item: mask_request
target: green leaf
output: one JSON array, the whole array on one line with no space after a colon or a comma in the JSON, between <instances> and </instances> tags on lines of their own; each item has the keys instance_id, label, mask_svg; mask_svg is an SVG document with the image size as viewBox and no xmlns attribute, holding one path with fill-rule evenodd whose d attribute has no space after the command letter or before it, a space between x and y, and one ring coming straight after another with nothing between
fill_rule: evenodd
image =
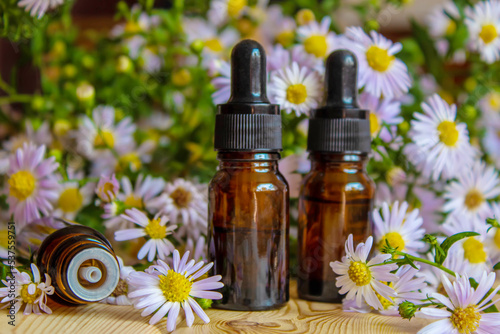
<instances>
[{"instance_id":1,"label":"green leaf","mask_svg":"<svg viewBox=\"0 0 500 334\"><path fill-rule=\"evenodd\" d=\"M442 264L446 258L448 253L448 251L452 245L458 241L468 237L470 237L479 235L479 233L473 232L462 232L453 235L449 237L442 242L440 246L441 247L443 252L444 252L444 256L440 252L436 252L435 262L438 264Z\"/></svg>"},{"instance_id":2,"label":"green leaf","mask_svg":"<svg viewBox=\"0 0 500 334\"><path fill-rule=\"evenodd\" d=\"M496 263L493 267L493 270L500 270L500 262Z\"/></svg>"},{"instance_id":3,"label":"green leaf","mask_svg":"<svg viewBox=\"0 0 500 334\"><path fill-rule=\"evenodd\" d=\"M414 37L416 41L419 45L425 58L425 62L430 73L435 77L438 82L440 82L443 76L443 72L444 64L435 47L433 39L430 36L427 30L416 22L414 19L411 23Z\"/></svg>"}]
</instances>

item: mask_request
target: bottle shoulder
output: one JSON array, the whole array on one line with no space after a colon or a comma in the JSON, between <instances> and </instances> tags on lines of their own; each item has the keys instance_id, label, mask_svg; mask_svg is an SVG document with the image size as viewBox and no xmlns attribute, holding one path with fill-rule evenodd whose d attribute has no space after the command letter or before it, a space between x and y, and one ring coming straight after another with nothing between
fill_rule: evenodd
<instances>
[{"instance_id":1,"label":"bottle shoulder","mask_svg":"<svg viewBox=\"0 0 500 334\"><path fill-rule=\"evenodd\" d=\"M246 169L220 169L215 174L209 184L209 191L215 191L232 192L240 190L243 191L260 191L264 192L269 191L276 191L289 192L289 185L285 178L278 169L270 170Z\"/></svg>"},{"instance_id":2,"label":"bottle shoulder","mask_svg":"<svg viewBox=\"0 0 500 334\"><path fill-rule=\"evenodd\" d=\"M301 189L301 195L322 194L325 196L336 196L340 194L350 193L354 195L358 194L363 196L372 197L374 196L375 188L375 184L368 174L365 170L347 170L343 171L337 170L327 170L312 170L303 178Z\"/></svg>"}]
</instances>

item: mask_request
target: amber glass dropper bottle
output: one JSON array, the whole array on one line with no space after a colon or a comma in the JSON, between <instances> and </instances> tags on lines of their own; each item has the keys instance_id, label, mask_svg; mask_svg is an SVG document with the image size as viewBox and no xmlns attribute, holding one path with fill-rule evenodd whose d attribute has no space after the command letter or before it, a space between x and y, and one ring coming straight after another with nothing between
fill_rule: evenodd
<instances>
[{"instance_id":1,"label":"amber glass dropper bottle","mask_svg":"<svg viewBox=\"0 0 500 334\"><path fill-rule=\"evenodd\" d=\"M219 105L216 120L215 148L218 152L219 168L209 186L209 255L214 264L214 274L221 275L224 284L222 300L214 302L213 307L231 310L265 310L280 307L289 300L288 250L289 246L289 212L288 208L289 192L288 184L278 169L281 147L281 117L278 105L270 105L266 92L266 58L264 50L260 44L252 40L244 40L234 47L231 56L232 77L231 96L227 103Z\"/></svg>"},{"instance_id":2,"label":"amber glass dropper bottle","mask_svg":"<svg viewBox=\"0 0 500 334\"><path fill-rule=\"evenodd\" d=\"M310 152L311 170L304 178L299 199L298 296L303 299L326 302L339 302L343 299L335 285L336 277L329 265L331 261L341 260L344 255L344 244L349 234L353 234L355 244L365 240L372 231L369 216L374 195L374 184L366 172L366 164L371 147L370 136L369 111L359 109L357 102L357 61L355 55L344 49L332 53L327 59L325 79L326 105L311 112L308 135L308 151Z\"/></svg>"}]
</instances>

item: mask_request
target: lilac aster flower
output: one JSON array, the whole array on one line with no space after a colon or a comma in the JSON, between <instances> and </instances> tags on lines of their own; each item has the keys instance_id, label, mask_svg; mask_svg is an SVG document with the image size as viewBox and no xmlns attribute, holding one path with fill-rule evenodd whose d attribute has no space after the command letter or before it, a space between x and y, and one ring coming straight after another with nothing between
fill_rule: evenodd
<instances>
[{"instance_id":1,"label":"lilac aster flower","mask_svg":"<svg viewBox=\"0 0 500 334\"><path fill-rule=\"evenodd\" d=\"M44 145L39 147L31 143L25 144L14 153L10 158L10 165L8 175L8 188L9 194L8 198L9 210L9 214L14 214L14 220L22 226L35 220L41 217L40 213L47 215L53 208L52 202L56 200L58 195L58 184L53 173L58 167L54 157L44 159L46 149Z\"/></svg>"},{"instance_id":2,"label":"lilac aster flower","mask_svg":"<svg viewBox=\"0 0 500 334\"><path fill-rule=\"evenodd\" d=\"M490 293L490 290L493 286L496 277L495 273L487 274L483 273L476 289L471 286L468 275L456 276L456 281L452 284L446 275L441 275L441 280L447 297L439 293L433 293L429 296L446 307L444 308L433 308L429 307L423 308L417 313L417 317L435 319L442 319L425 327L417 333L419 334L434 333L497 333L500 326L500 313L482 313L483 310L494 304L493 298L500 288L500 285Z\"/></svg>"},{"instance_id":3,"label":"lilac aster flower","mask_svg":"<svg viewBox=\"0 0 500 334\"><path fill-rule=\"evenodd\" d=\"M178 227L174 225L167 226L168 220L166 216L161 216L157 215L151 220L141 211L135 208L124 211L126 213L121 215L122 218L140 226L142 228L136 228L121 230L115 232L115 239L118 241L130 240L142 237L149 237L149 239L138 252L138 259L142 259L148 254L147 260L151 262L158 254L158 258L163 259L171 253L174 248L173 244L166 238L170 233Z\"/></svg>"},{"instance_id":4,"label":"lilac aster flower","mask_svg":"<svg viewBox=\"0 0 500 334\"><path fill-rule=\"evenodd\" d=\"M184 310L187 324L190 328L194 321L194 312L207 324L210 320L202 308L194 298L215 299L222 299L222 293L210 291L224 287L220 281L222 276L218 275L201 279L212 267L213 263L205 265L203 261L197 262L193 259L188 262L189 250L181 259L179 253L176 249L173 254L173 264L172 268L160 259L157 265L153 265L144 272L133 272L129 275L128 282L135 290L128 295L133 301L135 308L144 309L141 316L148 316L156 312L148 322L153 325L160 321L167 314L167 331L173 331L176 327L176 322L181 306Z\"/></svg>"}]
</instances>

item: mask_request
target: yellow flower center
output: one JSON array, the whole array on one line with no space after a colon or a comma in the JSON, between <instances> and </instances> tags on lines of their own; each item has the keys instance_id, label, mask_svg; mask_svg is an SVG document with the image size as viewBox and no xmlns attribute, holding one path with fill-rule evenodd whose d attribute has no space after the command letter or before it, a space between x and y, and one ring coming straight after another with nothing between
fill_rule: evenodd
<instances>
[{"instance_id":1,"label":"yellow flower center","mask_svg":"<svg viewBox=\"0 0 500 334\"><path fill-rule=\"evenodd\" d=\"M498 111L500 110L500 94L496 93L491 93L488 100L491 108Z\"/></svg>"},{"instance_id":2,"label":"yellow flower center","mask_svg":"<svg viewBox=\"0 0 500 334\"><path fill-rule=\"evenodd\" d=\"M286 99L291 103L298 105L304 103L307 97L307 90L305 85L301 84L295 84L289 86L286 91Z\"/></svg>"},{"instance_id":3,"label":"yellow flower center","mask_svg":"<svg viewBox=\"0 0 500 334\"><path fill-rule=\"evenodd\" d=\"M188 299L191 289L193 283L187 278L183 274L178 273L171 269L168 271L167 275L160 275L159 277L160 281L159 286L163 293L167 301L174 302L182 302Z\"/></svg>"},{"instance_id":4,"label":"yellow flower center","mask_svg":"<svg viewBox=\"0 0 500 334\"><path fill-rule=\"evenodd\" d=\"M382 248L386 246L386 241L388 242L390 246L399 250L399 251L403 251L405 247L405 243L403 238L400 233L396 232L390 232L385 235L382 238L380 242L380 248Z\"/></svg>"},{"instance_id":5,"label":"yellow flower center","mask_svg":"<svg viewBox=\"0 0 500 334\"><path fill-rule=\"evenodd\" d=\"M496 27L492 24L487 24L482 26L481 32L479 33L479 37L482 39L485 44L488 44L498 37L498 33Z\"/></svg>"},{"instance_id":6,"label":"yellow flower center","mask_svg":"<svg viewBox=\"0 0 500 334\"><path fill-rule=\"evenodd\" d=\"M141 197L137 197L132 194L128 196L127 196L124 202L125 205L131 207L137 208L138 209L142 209L143 207L143 202Z\"/></svg>"},{"instance_id":7,"label":"yellow flower center","mask_svg":"<svg viewBox=\"0 0 500 334\"><path fill-rule=\"evenodd\" d=\"M139 24L133 21L128 21L125 26L124 28L124 32L130 34L134 34L139 32L142 30Z\"/></svg>"},{"instance_id":8,"label":"yellow flower center","mask_svg":"<svg viewBox=\"0 0 500 334\"><path fill-rule=\"evenodd\" d=\"M467 209L472 211L478 209L485 200L481 192L475 189L471 189L466 195L465 198L464 203L467 208Z\"/></svg>"},{"instance_id":9,"label":"yellow flower center","mask_svg":"<svg viewBox=\"0 0 500 334\"><path fill-rule=\"evenodd\" d=\"M459 131L458 131L455 123L451 121L443 121L437 126L437 130L439 133L439 138L441 142L447 146L451 147L455 146L458 141L459 137Z\"/></svg>"},{"instance_id":10,"label":"yellow flower center","mask_svg":"<svg viewBox=\"0 0 500 334\"><path fill-rule=\"evenodd\" d=\"M94 140L94 146L97 147L106 147L113 148L114 146L115 141L114 136L112 132L108 130L101 130L101 132L96 134L96 136Z\"/></svg>"},{"instance_id":11,"label":"yellow flower center","mask_svg":"<svg viewBox=\"0 0 500 334\"><path fill-rule=\"evenodd\" d=\"M478 328L481 317L480 313L476 310L474 306L469 306L463 309L461 308L456 308L453 313L450 319L453 325L458 331L460 333L467 333L467 334L475 332Z\"/></svg>"},{"instance_id":12,"label":"yellow flower center","mask_svg":"<svg viewBox=\"0 0 500 334\"><path fill-rule=\"evenodd\" d=\"M296 15L296 20L299 25L305 25L315 20L315 16L313 11L309 9L302 9L298 11Z\"/></svg>"},{"instance_id":13,"label":"yellow flower center","mask_svg":"<svg viewBox=\"0 0 500 334\"><path fill-rule=\"evenodd\" d=\"M10 195L17 198L18 200L23 201L27 199L34 191L36 187L36 180L32 173L28 171L18 171L10 177L8 181L10 188Z\"/></svg>"},{"instance_id":14,"label":"yellow flower center","mask_svg":"<svg viewBox=\"0 0 500 334\"><path fill-rule=\"evenodd\" d=\"M319 58L323 58L326 56L327 50L327 44L326 37L322 35L311 35L311 36L307 38L304 42L304 47L306 52L310 54L312 54Z\"/></svg>"},{"instance_id":15,"label":"yellow flower center","mask_svg":"<svg viewBox=\"0 0 500 334\"><path fill-rule=\"evenodd\" d=\"M495 244L499 249L500 247L500 229L497 228L494 236L494 240L493 238Z\"/></svg>"},{"instance_id":16,"label":"yellow flower center","mask_svg":"<svg viewBox=\"0 0 500 334\"><path fill-rule=\"evenodd\" d=\"M381 128L379 119L377 115L374 112L370 112L370 130L371 134L373 137L377 135L379 132Z\"/></svg>"},{"instance_id":17,"label":"yellow flower center","mask_svg":"<svg viewBox=\"0 0 500 334\"><path fill-rule=\"evenodd\" d=\"M286 47L290 46L293 42L295 36L293 31L281 31L276 37L276 41L283 46Z\"/></svg>"},{"instance_id":18,"label":"yellow flower center","mask_svg":"<svg viewBox=\"0 0 500 334\"><path fill-rule=\"evenodd\" d=\"M142 165L142 163L139 156L136 152L132 152L125 154L119 158L119 165L117 169L118 171L129 168L133 171L136 171L140 169Z\"/></svg>"},{"instance_id":19,"label":"yellow flower center","mask_svg":"<svg viewBox=\"0 0 500 334\"><path fill-rule=\"evenodd\" d=\"M162 239L166 237L167 233L167 227L164 225L160 225L160 218L151 220L150 221L149 223L144 229L147 235L153 239Z\"/></svg>"},{"instance_id":20,"label":"yellow flower center","mask_svg":"<svg viewBox=\"0 0 500 334\"><path fill-rule=\"evenodd\" d=\"M110 199L107 197L111 196L108 194L110 193L113 195L111 197L113 198L115 194L115 190L114 185L112 182L105 182L99 189L98 195L103 201L107 201ZM102 198L101 196L102 193Z\"/></svg>"},{"instance_id":21,"label":"yellow flower center","mask_svg":"<svg viewBox=\"0 0 500 334\"><path fill-rule=\"evenodd\" d=\"M71 124L69 121L62 119L60 119L56 121L53 128L54 133L58 136L61 137L67 134L71 129Z\"/></svg>"},{"instance_id":22,"label":"yellow flower center","mask_svg":"<svg viewBox=\"0 0 500 334\"><path fill-rule=\"evenodd\" d=\"M229 0L228 3L227 11L229 16L235 18L239 16L242 11L247 5L247 0Z\"/></svg>"},{"instance_id":23,"label":"yellow flower center","mask_svg":"<svg viewBox=\"0 0 500 334\"><path fill-rule=\"evenodd\" d=\"M214 38L205 41L205 46L209 49L214 52L220 52L223 50L223 46L220 41L216 38Z\"/></svg>"},{"instance_id":24,"label":"yellow flower center","mask_svg":"<svg viewBox=\"0 0 500 334\"><path fill-rule=\"evenodd\" d=\"M9 234L7 229L0 229L0 247L3 248L7 249L9 245L8 242L8 234Z\"/></svg>"},{"instance_id":25,"label":"yellow flower center","mask_svg":"<svg viewBox=\"0 0 500 334\"><path fill-rule=\"evenodd\" d=\"M58 201L58 205L61 210L66 213L70 213L78 211L82 207L83 201L83 197L78 188L66 188L61 194Z\"/></svg>"},{"instance_id":26,"label":"yellow flower center","mask_svg":"<svg viewBox=\"0 0 500 334\"><path fill-rule=\"evenodd\" d=\"M348 271L349 278L358 286L363 286L368 284L371 282L372 276L370 271L366 263L360 262L355 262L351 261Z\"/></svg>"},{"instance_id":27,"label":"yellow flower center","mask_svg":"<svg viewBox=\"0 0 500 334\"><path fill-rule=\"evenodd\" d=\"M177 208L187 208L190 203L192 199L192 193L183 188L179 187L173 191L170 195L170 196L173 200L174 203Z\"/></svg>"},{"instance_id":28,"label":"yellow flower center","mask_svg":"<svg viewBox=\"0 0 500 334\"><path fill-rule=\"evenodd\" d=\"M29 284L26 284L22 287L20 295L24 303L31 304L33 304L37 298L41 295L42 291L38 288L36 288L36 290L34 294L30 294L28 291L28 288Z\"/></svg>"},{"instance_id":29,"label":"yellow flower center","mask_svg":"<svg viewBox=\"0 0 500 334\"><path fill-rule=\"evenodd\" d=\"M455 21L451 20L450 19L446 29L445 33L448 37L449 36L453 35L456 31L457 26Z\"/></svg>"},{"instance_id":30,"label":"yellow flower center","mask_svg":"<svg viewBox=\"0 0 500 334\"><path fill-rule=\"evenodd\" d=\"M463 244L464 254L464 258L468 260L472 264L483 263L487 260L487 255L484 249L483 243L479 240L473 237L469 237Z\"/></svg>"},{"instance_id":31,"label":"yellow flower center","mask_svg":"<svg viewBox=\"0 0 500 334\"><path fill-rule=\"evenodd\" d=\"M373 45L367 50L366 55L367 61L369 66L375 70L379 72L384 72L388 70L395 58L395 57L388 54L388 51L377 46Z\"/></svg>"},{"instance_id":32,"label":"yellow flower center","mask_svg":"<svg viewBox=\"0 0 500 334\"><path fill-rule=\"evenodd\" d=\"M172 77L172 81L175 86L185 86L191 82L191 76L190 72L186 69L182 69L173 73Z\"/></svg>"}]
</instances>

